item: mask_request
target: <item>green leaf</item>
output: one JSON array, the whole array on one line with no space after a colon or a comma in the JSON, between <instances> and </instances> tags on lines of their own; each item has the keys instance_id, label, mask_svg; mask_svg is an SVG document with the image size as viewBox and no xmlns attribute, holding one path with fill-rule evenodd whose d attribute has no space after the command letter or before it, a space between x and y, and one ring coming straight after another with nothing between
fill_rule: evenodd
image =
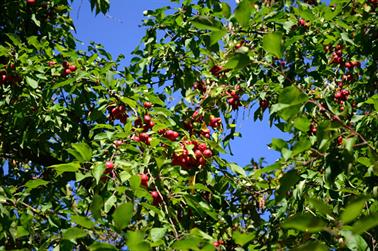
<instances>
[{"instance_id":1,"label":"green leaf","mask_svg":"<svg viewBox=\"0 0 378 251\"><path fill-rule=\"evenodd\" d=\"M14 237L19 238L21 238L25 236L29 236L31 234L22 226L17 226L16 232L16 236Z\"/></svg>"},{"instance_id":2,"label":"green leaf","mask_svg":"<svg viewBox=\"0 0 378 251\"><path fill-rule=\"evenodd\" d=\"M359 235L354 234L350 231L345 230L341 230L340 233L344 238L346 246L350 249L348 250L369 250L369 248L365 240Z\"/></svg>"},{"instance_id":3,"label":"green leaf","mask_svg":"<svg viewBox=\"0 0 378 251\"><path fill-rule=\"evenodd\" d=\"M292 157L302 152L306 151L311 148L311 141L307 138L301 138L295 145L292 150Z\"/></svg>"},{"instance_id":4,"label":"green leaf","mask_svg":"<svg viewBox=\"0 0 378 251\"><path fill-rule=\"evenodd\" d=\"M226 3L222 2L221 4L222 8L222 13L225 18L229 18L231 15L231 10L230 6Z\"/></svg>"},{"instance_id":5,"label":"green leaf","mask_svg":"<svg viewBox=\"0 0 378 251\"><path fill-rule=\"evenodd\" d=\"M243 176L246 176L246 174L243 168L234 163L229 163L229 166L231 170L235 173L239 174Z\"/></svg>"},{"instance_id":6,"label":"green leaf","mask_svg":"<svg viewBox=\"0 0 378 251\"><path fill-rule=\"evenodd\" d=\"M264 35L263 40L263 47L267 52L272 54L277 57L280 58L282 57L282 51L281 47L282 39L282 34L279 32L273 32L275 33L271 33Z\"/></svg>"},{"instance_id":7,"label":"green leaf","mask_svg":"<svg viewBox=\"0 0 378 251\"><path fill-rule=\"evenodd\" d=\"M287 142L282 139L276 138L274 138L272 139L271 148L277 151L279 151L283 148L287 148Z\"/></svg>"},{"instance_id":8,"label":"green leaf","mask_svg":"<svg viewBox=\"0 0 378 251\"><path fill-rule=\"evenodd\" d=\"M172 247L176 250L198 250L197 246L199 245L202 239L197 237L191 237L191 236L185 239L176 241L173 245Z\"/></svg>"},{"instance_id":9,"label":"green leaf","mask_svg":"<svg viewBox=\"0 0 378 251\"><path fill-rule=\"evenodd\" d=\"M224 66L224 68L229 69L235 69L235 68L239 70L244 67L248 65L250 61L248 55L239 53L237 53L232 57L230 58Z\"/></svg>"},{"instance_id":10,"label":"green leaf","mask_svg":"<svg viewBox=\"0 0 378 251\"><path fill-rule=\"evenodd\" d=\"M247 27L249 24L250 19L252 10L251 1L249 0L242 0L240 2L235 10L234 15L239 24L243 27Z\"/></svg>"},{"instance_id":11,"label":"green leaf","mask_svg":"<svg viewBox=\"0 0 378 251\"><path fill-rule=\"evenodd\" d=\"M276 192L276 202L278 202L282 200L286 195L286 194L300 179L300 178L294 169L290 171L286 172L279 181L280 182L280 186L278 190Z\"/></svg>"},{"instance_id":12,"label":"green leaf","mask_svg":"<svg viewBox=\"0 0 378 251\"><path fill-rule=\"evenodd\" d=\"M75 227L68 229L63 233L63 239L71 241L75 243L76 239L82 238L86 236L87 236L87 232L85 230Z\"/></svg>"},{"instance_id":13,"label":"green leaf","mask_svg":"<svg viewBox=\"0 0 378 251\"><path fill-rule=\"evenodd\" d=\"M241 246L243 246L255 238L255 233L241 233L238 231L234 231L232 234L232 238L235 242L237 244Z\"/></svg>"},{"instance_id":14,"label":"green leaf","mask_svg":"<svg viewBox=\"0 0 378 251\"><path fill-rule=\"evenodd\" d=\"M120 98L122 102L126 104L130 107L134 109L137 107L137 102L134 100L130 98L126 97L122 97Z\"/></svg>"},{"instance_id":15,"label":"green leaf","mask_svg":"<svg viewBox=\"0 0 378 251\"><path fill-rule=\"evenodd\" d=\"M298 247L293 249L293 251L328 251L329 249L326 245L318 241L310 241Z\"/></svg>"},{"instance_id":16,"label":"green leaf","mask_svg":"<svg viewBox=\"0 0 378 251\"><path fill-rule=\"evenodd\" d=\"M94 227L95 225L96 224L89 219L89 218L82 216L77 215L73 215L71 218L73 222L83 227L90 229Z\"/></svg>"},{"instance_id":17,"label":"green leaf","mask_svg":"<svg viewBox=\"0 0 378 251\"><path fill-rule=\"evenodd\" d=\"M295 229L300 231L304 231L314 233L323 230L326 225L322 220L314 216L307 214L298 214L292 217L291 217L283 224L282 225L283 228L290 228Z\"/></svg>"},{"instance_id":18,"label":"green leaf","mask_svg":"<svg viewBox=\"0 0 378 251\"><path fill-rule=\"evenodd\" d=\"M118 249L112 245L107 243L99 242L95 242L89 246L89 251L117 251L120 249Z\"/></svg>"},{"instance_id":19,"label":"green leaf","mask_svg":"<svg viewBox=\"0 0 378 251\"><path fill-rule=\"evenodd\" d=\"M149 244L145 241L144 234L143 232L139 231L134 232L130 231L128 231L127 234L127 247L132 251L146 251L150 250L150 248Z\"/></svg>"},{"instance_id":20,"label":"green leaf","mask_svg":"<svg viewBox=\"0 0 378 251\"><path fill-rule=\"evenodd\" d=\"M332 209L323 201L316 198L309 198L308 200L312 206L314 208L318 211L317 212L324 216L333 214L332 213Z\"/></svg>"},{"instance_id":21,"label":"green leaf","mask_svg":"<svg viewBox=\"0 0 378 251\"><path fill-rule=\"evenodd\" d=\"M80 154L82 162L86 162L91 160L92 156L92 150L90 146L85 143L74 143L76 144L72 144L72 148L78 152Z\"/></svg>"},{"instance_id":22,"label":"green leaf","mask_svg":"<svg viewBox=\"0 0 378 251\"><path fill-rule=\"evenodd\" d=\"M121 230L128 226L133 215L133 204L129 202L130 203L125 203L117 207L114 212L112 216L115 224L117 228Z\"/></svg>"},{"instance_id":23,"label":"green leaf","mask_svg":"<svg viewBox=\"0 0 378 251\"><path fill-rule=\"evenodd\" d=\"M378 224L378 212L373 213L373 214L363 217L354 223L354 224L351 229L353 233L358 234L362 234L372 228L376 227Z\"/></svg>"},{"instance_id":24,"label":"green leaf","mask_svg":"<svg viewBox=\"0 0 378 251\"><path fill-rule=\"evenodd\" d=\"M36 89L38 86L38 82L35 80L29 77L26 77L26 81L28 85L32 87L34 89Z\"/></svg>"},{"instance_id":25,"label":"green leaf","mask_svg":"<svg viewBox=\"0 0 378 251\"><path fill-rule=\"evenodd\" d=\"M210 34L210 46L211 46L217 43L220 39L227 34L227 31L223 30L219 31L212 31Z\"/></svg>"},{"instance_id":26,"label":"green leaf","mask_svg":"<svg viewBox=\"0 0 378 251\"><path fill-rule=\"evenodd\" d=\"M157 242L158 241L164 237L167 230L166 228L153 228L152 230L151 228L150 236L151 234L151 239L153 242Z\"/></svg>"},{"instance_id":27,"label":"green leaf","mask_svg":"<svg viewBox=\"0 0 378 251\"><path fill-rule=\"evenodd\" d=\"M111 210L111 208L115 205L117 201L117 198L114 194L112 195L108 198L104 204L104 212L107 213Z\"/></svg>"},{"instance_id":28,"label":"green leaf","mask_svg":"<svg viewBox=\"0 0 378 251\"><path fill-rule=\"evenodd\" d=\"M281 92L279 96L278 103L273 105L272 104L271 113L277 112L283 119L287 121L291 118L297 115L300 110L302 106L308 99L307 95L302 92L295 86L291 86L284 88Z\"/></svg>"},{"instance_id":29,"label":"green leaf","mask_svg":"<svg viewBox=\"0 0 378 251\"><path fill-rule=\"evenodd\" d=\"M191 21L192 25L198 29L203 30L219 31L224 30L223 25L218 21L208 16L197 16Z\"/></svg>"},{"instance_id":30,"label":"green leaf","mask_svg":"<svg viewBox=\"0 0 378 251\"><path fill-rule=\"evenodd\" d=\"M73 162L69 163L61 164L49 166L49 168L53 168L58 174L59 175L65 172L77 172L80 168L80 164L77 162Z\"/></svg>"},{"instance_id":31,"label":"green leaf","mask_svg":"<svg viewBox=\"0 0 378 251\"><path fill-rule=\"evenodd\" d=\"M140 187L141 182L140 177L139 175L135 175L133 176L129 179L129 183L132 190L135 191L139 189Z\"/></svg>"},{"instance_id":32,"label":"green leaf","mask_svg":"<svg viewBox=\"0 0 378 251\"><path fill-rule=\"evenodd\" d=\"M92 174L96 181L96 184L98 184L101 179L102 176L106 168L105 167L104 163L100 162L96 162L94 165L94 167L92 171Z\"/></svg>"},{"instance_id":33,"label":"green leaf","mask_svg":"<svg viewBox=\"0 0 378 251\"><path fill-rule=\"evenodd\" d=\"M101 211L103 207L104 204L103 199L100 195L96 194L97 195L94 195L90 209L94 218L97 219L99 219L101 216Z\"/></svg>"},{"instance_id":34,"label":"green leaf","mask_svg":"<svg viewBox=\"0 0 378 251\"><path fill-rule=\"evenodd\" d=\"M311 122L307 117L299 117L294 120L294 127L303 132L307 132L309 129Z\"/></svg>"},{"instance_id":35,"label":"green leaf","mask_svg":"<svg viewBox=\"0 0 378 251\"><path fill-rule=\"evenodd\" d=\"M44 186L48 184L49 182L42 179L37 179L33 180L29 180L29 181L25 183L25 187L29 188L27 189L30 190L31 190L40 186Z\"/></svg>"},{"instance_id":36,"label":"green leaf","mask_svg":"<svg viewBox=\"0 0 378 251\"><path fill-rule=\"evenodd\" d=\"M366 202L366 198L362 198L350 204L346 207L341 215L340 220L345 224L349 223L350 222L360 215L364 206Z\"/></svg>"}]
</instances>

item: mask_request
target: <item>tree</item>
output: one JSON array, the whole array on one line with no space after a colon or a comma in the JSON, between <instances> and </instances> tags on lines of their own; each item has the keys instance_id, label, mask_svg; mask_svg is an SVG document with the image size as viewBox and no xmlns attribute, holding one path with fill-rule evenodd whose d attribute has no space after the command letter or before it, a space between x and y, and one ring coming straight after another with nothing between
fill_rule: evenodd
<instances>
[{"instance_id":1,"label":"tree","mask_svg":"<svg viewBox=\"0 0 378 251\"><path fill-rule=\"evenodd\" d=\"M100 44L93 44L85 51L76 50L72 21L69 15L70 5L67 0L1 1L0 32L0 122L0 156L3 167L0 171L0 248L7 250L43 250L53 248L59 250L115 250L127 247L131 250L166 249L189 250L327 250L331 249L374 250L376 246L378 208L377 195L378 154L377 33L376 1L333 1L329 4L315 1L287 2L242 0L233 11L227 3L217 0L182 1L176 10L169 7L146 11L144 47L135 49L130 66L124 69L119 66L123 56L113 59ZM281 153L281 158L271 165L252 160L249 166L241 167L222 158L218 154L229 152L231 140L239 135L235 129L235 114L242 111L254 111L253 120L263 119L265 109L269 111L270 124L291 135L291 140L273 139L270 147ZM108 12L108 0L91 0L91 5L96 14ZM180 93L181 101L173 105L167 101L172 92Z\"/></svg>"}]
</instances>

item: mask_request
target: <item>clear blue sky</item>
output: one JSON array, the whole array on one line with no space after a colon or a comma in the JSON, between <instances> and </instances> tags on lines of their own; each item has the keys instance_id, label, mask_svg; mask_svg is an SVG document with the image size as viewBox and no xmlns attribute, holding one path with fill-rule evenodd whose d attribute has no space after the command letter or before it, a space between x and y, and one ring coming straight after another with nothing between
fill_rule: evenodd
<instances>
[{"instance_id":1,"label":"clear blue sky","mask_svg":"<svg viewBox=\"0 0 378 251\"><path fill-rule=\"evenodd\" d=\"M144 34L144 27L139 27L142 22L144 10L153 9L172 4L169 0L137 0L133 1L123 0L111 0L111 5L110 12L105 16L101 14L95 16L95 14L90 12L89 0L78 0L73 3L72 17L73 17L77 32L76 37L84 43L83 49L87 47L91 40L104 45L105 49L115 57L120 54L126 55L125 64L130 61L130 52L138 45L140 40ZM244 166L250 163L251 158L257 160L261 157L265 157L268 163L272 163L279 157L279 153L268 149L267 145L270 143L272 138L287 138L289 137L275 128L270 128L268 120L253 122L253 111L248 117L248 111L241 109L238 118L238 129L242 134L243 137L237 139L232 142L232 148L235 155L226 157L229 160ZM229 0L230 5L234 8L235 4L235 0ZM265 118L269 117L266 111Z\"/></svg>"}]
</instances>

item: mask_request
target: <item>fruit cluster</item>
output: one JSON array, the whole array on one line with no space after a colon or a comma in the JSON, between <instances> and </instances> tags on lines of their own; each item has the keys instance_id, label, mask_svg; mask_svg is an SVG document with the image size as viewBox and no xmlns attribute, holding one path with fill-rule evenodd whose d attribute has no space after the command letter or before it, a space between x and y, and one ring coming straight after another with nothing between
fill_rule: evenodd
<instances>
[{"instance_id":1,"label":"fruit cluster","mask_svg":"<svg viewBox=\"0 0 378 251\"><path fill-rule=\"evenodd\" d=\"M14 72L15 68L15 66L14 64L10 64L8 68L6 65L3 67L8 69L4 70L1 70L0 73L0 85L3 84L10 84L18 82L22 81L21 80L21 78Z\"/></svg>"},{"instance_id":2,"label":"fruit cluster","mask_svg":"<svg viewBox=\"0 0 378 251\"><path fill-rule=\"evenodd\" d=\"M121 104L115 105L114 104L109 106L108 105L109 119L111 121L118 119L122 122L121 123L125 124L128 118L128 117L125 105L123 104Z\"/></svg>"},{"instance_id":3,"label":"fruit cluster","mask_svg":"<svg viewBox=\"0 0 378 251\"><path fill-rule=\"evenodd\" d=\"M182 168L190 170L191 169L196 168L200 166L204 166L206 163L206 159L210 158L213 154L211 150L209 149L205 143L200 143L197 141L185 141L180 143L181 149L173 154L172 159L172 164L181 166ZM190 154L190 152L187 148L189 145L192 150L193 154Z\"/></svg>"},{"instance_id":4,"label":"fruit cluster","mask_svg":"<svg viewBox=\"0 0 378 251\"><path fill-rule=\"evenodd\" d=\"M62 63L63 69L62 76L66 76L76 71L77 69L78 68L74 65L69 63L70 62L65 61ZM49 66L50 64L52 62L49 62Z\"/></svg>"},{"instance_id":5,"label":"fruit cluster","mask_svg":"<svg viewBox=\"0 0 378 251\"><path fill-rule=\"evenodd\" d=\"M156 206L160 204L163 200L161 195L158 191L154 190L153 189L150 193L151 197L152 195L153 200L152 204ZM139 175L141 182L141 186L144 186L147 190L148 188L148 184L149 178L147 174L145 173L144 173L139 174Z\"/></svg>"},{"instance_id":6,"label":"fruit cluster","mask_svg":"<svg viewBox=\"0 0 378 251\"><path fill-rule=\"evenodd\" d=\"M231 90L233 91L226 91L227 97L227 103L231 106L233 110L237 110L240 105L241 107L240 97L236 90Z\"/></svg>"},{"instance_id":7,"label":"fruit cluster","mask_svg":"<svg viewBox=\"0 0 378 251\"><path fill-rule=\"evenodd\" d=\"M166 129L161 129L157 132L161 135L162 135L168 139L172 141L177 141L175 140L179 137L179 133L175 131L168 129L170 130Z\"/></svg>"}]
</instances>

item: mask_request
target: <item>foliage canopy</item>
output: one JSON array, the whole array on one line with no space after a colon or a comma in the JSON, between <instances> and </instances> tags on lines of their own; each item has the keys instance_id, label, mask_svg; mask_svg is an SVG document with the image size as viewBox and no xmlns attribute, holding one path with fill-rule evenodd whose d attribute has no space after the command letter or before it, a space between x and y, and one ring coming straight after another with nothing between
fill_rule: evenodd
<instances>
[{"instance_id":1,"label":"foliage canopy","mask_svg":"<svg viewBox=\"0 0 378 251\"><path fill-rule=\"evenodd\" d=\"M94 43L84 51L76 49L69 0L28 0L24 1L1 1L0 32L0 161L0 250L118 250L127 247L131 250L167 249L186 250L373 250L377 247L378 201L378 97L377 66L378 60L376 0L334 0L328 4L314 0L298 1L242 0L234 10L225 2L217 0L173 1L171 6L145 12L146 33L126 69L121 66L122 56L115 59L101 46ZM253 121L269 116L270 123L291 136L289 140L274 138L269 147L281 153L281 158L271 165L252 160L250 165L241 167L222 158L220 154L230 152L230 143L237 135L235 113L253 111ZM96 14L108 12L110 0L90 0L92 9ZM180 97L178 102L172 104L169 97L174 94Z\"/></svg>"}]
</instances>

